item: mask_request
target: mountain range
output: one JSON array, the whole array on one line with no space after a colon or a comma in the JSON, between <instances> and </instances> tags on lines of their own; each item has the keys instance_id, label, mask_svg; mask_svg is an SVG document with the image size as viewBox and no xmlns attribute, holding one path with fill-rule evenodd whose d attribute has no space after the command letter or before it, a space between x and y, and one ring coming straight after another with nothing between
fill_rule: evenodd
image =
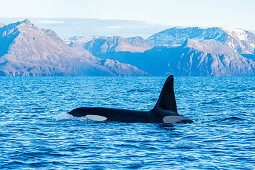
<instances>
[{"instance_id":1,"label":"mountain range","mask_svg":"<svg viewBox=\"0 0 255 170\"><path fill-rule=\"evenodd\" d=\"M241 29L221 28L216 27L212 28L186 27L174 27L150 36L147 40L139 41L136 46L143 49L139 51L134 51L135 48L120 50L99 50L105 47L106 44L112 41L110 37L104 44L90 45L102 39L100 37L92 38L91 40L83 41L79 38L71 43L75 44L75 41L81 43L80 47L89 51L94 55L102 59L108 59L117 60L123 63L128 63L135 66L151 75L164 75L171 74L187 76L255 76L255 59L254 55L255 41L255 35L252 33ZM114 47L118 47L120 43L116 43ZM147 46L147 50L144 45L144 44L152 44Z\"/></svg>"},{"instance_id":2,"label":"mountain range","mask_svg":"<svg viewBox=\"0 0 255 170\"><path fill-rule=\"evenodd\" d=\"M100 59L92 55L86 50L79 50L69 46L52 31L38 28L28 20L14 23L0 27L0 75L22 76L49 75L145 75L146 73L133 66L110 60Z\"/></svg>"},{"instance_id":3,"label":"mountain range","mask_svg":"<svg viewBox=\"0 0 255 170\"><path fill-rule=\"evenodd\" d=\"M77 36L64 40L60 39L55 32L37 27L28 20L14 23L7 25L0 25L0 75L105 75L148 75L159 76L171 74L185 76L255 76L255 55L254 51L255 45L255 35L251 32L240 29L223 28L217 27L210 28L188 27L173 27L152 35L146 40L139 36L127 38L116 36L109 37L105 36L83 37Z\"/></svg>"}]
</instances>

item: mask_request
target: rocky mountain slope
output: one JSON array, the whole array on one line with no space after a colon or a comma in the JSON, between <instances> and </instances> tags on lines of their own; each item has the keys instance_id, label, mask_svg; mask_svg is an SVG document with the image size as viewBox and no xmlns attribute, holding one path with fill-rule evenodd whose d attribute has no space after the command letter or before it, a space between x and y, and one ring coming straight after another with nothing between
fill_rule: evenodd
<instances>
[{"instance_id":1,"label":"rocky mountain slope","mask_svg":"<svg viewBox=\"0 0 255 170\"><path fill-rule=\"evenodd\" d=\"M108 58L133 65L147 72L151 75L163 75L167 74L199 76L255 76L255 56L254 58L255 39L254 34L250 32L242 30L225 28L210 28L204 29L196 27L186 28L179 28L175 27L158 33L150 37L147 41L155 45L155 47L142 53L120 52L111 52L96 54L97 57L104 59Z\"/></svg>"},{"instance_id":2,"label":"rocky mountain slope","mask_svg":"<svg viewBox=\"0 0 255 170\"><path fill-rule=\"evenodd\" d=\"M249 59L241 55L235 51L223 45L215 40L207 40L191 39L187 39L181 46L175 47L166 47L164 46L160 47L156 47L143 53L135 53L125 52L113 53L106 55L102 55L98 57L104 58L108 58L117 60L124 63L128 63L137 67L147 72L151 75L167 75L171 74L185 76L251 76L255 76L255 62L253 59Z\"/></svg>"},{"instance_id":3,"label":"rocky mountain slope","mask_svg":"<svg viewBox=\"0 0 255 170\"><path fill-rule=\"evenodd\" d=\"M239 54L232 50L230 50L220 43L214 40L200 40L188 39L183 45L176 47L156 47L143 53L133 53L125 52L113 53L106 55L101 55L100 58L109 58L117 60L124 63L128 63L137 67L140 69L145 71L152 75L158 76L163 75L167 75L171 74L185 76L250 76L254 76L255 70L255 64L254 60L245 57ZM211 44L211 48L208 48L207 44Z\"/></svg>"},{"instance_id":4,"label":"rocky mountain slope","mask_svg":"<svg viewBox=\"0 0 255 170\"><path fill-rule=\"evenodd\" d=\"M79 37L74 37L66 41L68 45L79 49L80 48L87 50L92 54L96 56L97 55L103 54L111 52L119 52L123 51L136 52L143 52L152 48L153 46L151 45L141 37L135 37L125 38L117 36L111 37L104 37L100 36L102 37L93 37L89 38Z\"/></svg>"},{"instance_id":5,"label":"rocky mountain slope","mask_svg":"<svg viewBox=\"0 0 255 170\"><path fill-rule=\"evenodd\" d=\"M123 64L115 61L104 62L104 61L92 55L87 50L80 50L70 47L53 32L54 31L48 30L40 29L34 25L28 20L3 26L0 30L0 75L9 75L13 76L22 75L24 76L33 75L144 75L146 73L133 66L127 64Z\"/></svg>"}]
</instances>

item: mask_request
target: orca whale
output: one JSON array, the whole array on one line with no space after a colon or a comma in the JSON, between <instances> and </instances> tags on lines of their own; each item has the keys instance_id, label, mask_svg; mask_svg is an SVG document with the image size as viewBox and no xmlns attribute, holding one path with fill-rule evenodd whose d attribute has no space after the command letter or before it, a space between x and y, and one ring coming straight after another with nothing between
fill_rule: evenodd
<instances>
[{"instance_id":1,"label":"orca whale","mask_svg":"<svg viewBox=\"0 0 255 170\"><path fill-rule=\"evenodd\" d=\"M178 114L177 109L175 97L173 84L174 80L173 75L170 75L165 82L157 102L155 106L152 110L148 111L127 110L123 109L106 108L98 107L84 107L76 108L68 113L72 115L78 117L85 117L89 119L101 121L110 121L121 122L132 123L136 122L143 123L191 123L194 121Z\"/></svg>"}]
</instances>

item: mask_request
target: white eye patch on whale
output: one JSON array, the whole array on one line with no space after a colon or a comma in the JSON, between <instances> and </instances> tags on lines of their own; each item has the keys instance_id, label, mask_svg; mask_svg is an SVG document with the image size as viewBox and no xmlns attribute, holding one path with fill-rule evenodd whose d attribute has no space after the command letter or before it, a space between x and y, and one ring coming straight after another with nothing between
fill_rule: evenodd
<instances>
[{"instance_id":1,"label":"white eye patch on whale","mask_svg":"<svg viewBox=\"0 0 255 170\"><path fill-rule=\"evenodd\" d=\"M176 123L185 123L187 121L188 124L190 119L186 118L182 116L165 116L163 119L163 123L171 124Z\"/></svg>"},{"instance_id":2,"label":"white eye patch on whale","mask_svg":"<svg viewBox=\"0 0 255 170\"><path fill-rule=\"evenodd\" d=\"M103 116L97 115L87 115L86 114L85 119L87 119L95 121L106 121L107 119L108 118Z\"/></svg>"}]
</instances>

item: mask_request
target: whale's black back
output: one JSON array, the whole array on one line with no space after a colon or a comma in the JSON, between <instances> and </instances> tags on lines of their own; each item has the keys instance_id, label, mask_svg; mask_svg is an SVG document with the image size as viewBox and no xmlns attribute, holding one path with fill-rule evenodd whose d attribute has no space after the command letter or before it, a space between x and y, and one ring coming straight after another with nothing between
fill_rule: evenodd
<instances>
[{"instance_id":1,"label":"whale's black back","mask_svg":"<svg viewBox=\"0 0 255 170\"><path fill-rule=\"evenodd\" d=\"M174 92L173 82L174 80L173 75L170 75L167 79L161 91L161 93L157 102L154 108L154 109L158 109L159 108L167 111L176 112L177 114L177 109L175 97Z\"/></svg>"},{"instance_id":2,"label":"whale's black back","mask_svg":"<svg viewBox=\"0 0 255 170\"><path fill-rule=\"evenodd\" d=\"M166 122L176 122L189 123L193 122L193 121L182 116L177 113L177 109L173 86L174 80L172 75L170 76L169 76L165 82L160 94L159 98L154 108L150 111L143 111L129 110L109 108L93 107L85 107L77 108L69 112L71 115L79 117L90 115L94 115L101 116L105 117L108 121L131 122L138 122L147 123L156 122L161 123L165 121Z\"/></svg>"}]
</instances>

